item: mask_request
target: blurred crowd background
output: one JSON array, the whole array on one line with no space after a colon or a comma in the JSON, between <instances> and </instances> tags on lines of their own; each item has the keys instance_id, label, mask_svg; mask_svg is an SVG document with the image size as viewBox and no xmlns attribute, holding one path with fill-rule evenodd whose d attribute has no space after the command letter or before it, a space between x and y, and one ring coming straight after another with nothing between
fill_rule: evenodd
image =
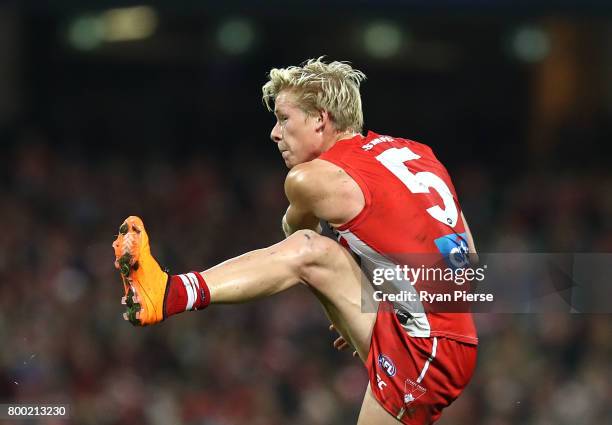
<instances>
[{"instance_id":1,"label":"blurred crowd background","mask_svg":"<svg viewBox=\"0 0 612 425\"><path fill-rule=\"evenodd\" d=\"M305 288L295 288L274 298L238 306L215 306L204 312L184 314L152 328L134 328L122 319L122 286L114 267L111 243L123 218L134 213L145 218L154 252L173 273L205 269L225 259L281 240L280 219L287 205L283 193L284 165L268 135L275 121L261 104L260 89L270 68L291 65L322 55L351 62L369 76L362 89L366 129L420 141L431 146L450 171L480 252L611 252L612 248L612 17L604 2L445 2L435 7L417 0L409 2L328 2L229 6L213 5L90 7L68 2L53 5L2 3L0 12L0 403L69 403L74 424L297 425L355 423L367 377L358 360L334 350L323 311ZM561 314L476 315L480 339L478 368L470 386L438 423L442 425L575 425L612 423L612 319L609 315ZM14 423L63 423L51 420L29 420Z\"/></svg>"}]
</instances>

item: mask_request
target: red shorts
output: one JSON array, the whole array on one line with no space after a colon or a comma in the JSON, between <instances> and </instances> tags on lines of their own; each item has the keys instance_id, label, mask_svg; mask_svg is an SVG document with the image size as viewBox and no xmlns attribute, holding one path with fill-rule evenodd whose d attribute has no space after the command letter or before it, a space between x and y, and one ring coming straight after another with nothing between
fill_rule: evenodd
<instances>
[{"instance_id":1,"label":"red shorts","mask_svg":"<svg viewBox=\"0 0 612 425\"><path fill-rule=\"evenodd\" d=\"M370 350L366 364L368 371L372 393L385 410L405 424L412 425L422 425L431 424L439 418L443 409L451 404L460 394L470 380L475 368L477 353L477 346L442 337L421 338L408 336L393 311L383 308L379 309L373 331Z\"/></svg>"}]
</instances>

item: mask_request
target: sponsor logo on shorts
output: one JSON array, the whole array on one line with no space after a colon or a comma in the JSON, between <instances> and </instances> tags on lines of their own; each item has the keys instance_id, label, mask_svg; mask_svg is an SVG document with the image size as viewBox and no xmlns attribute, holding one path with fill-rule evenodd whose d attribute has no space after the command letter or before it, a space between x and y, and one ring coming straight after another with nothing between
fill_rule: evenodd
<instances>
[{"instance_id":1,"label":"sponsor logo on shorts","mask_svg":"<svg viewBox=\"0 0 612 425\"><path fill-rule=\"evenodd\" d=\"M379 354L378 359L379 366L382 368L389 377L393 377L396 373L396 368L393 361L392 361L390 357L383 354Z\"/></svg>"},{"instance_id":2,"label":"sponsor logo on shorts","mask_svg":"<svg viewBox=\"0 0 612 425\"><path fill-rule=\"evenodd\" d=\"M414 381L410 379L406 379L405 382L404 399L404 403L408 405L423 395L426 391L426 389Z\"/></svg>"}]
</instances>

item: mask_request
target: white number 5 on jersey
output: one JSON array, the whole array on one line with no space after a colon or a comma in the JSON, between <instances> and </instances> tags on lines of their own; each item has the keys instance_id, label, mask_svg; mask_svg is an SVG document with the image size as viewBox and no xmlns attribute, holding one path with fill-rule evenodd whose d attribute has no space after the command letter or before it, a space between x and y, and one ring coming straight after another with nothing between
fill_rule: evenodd
<instances>
[{"instance_id":1,"label":"white number 5 on jersey","mask_svg":"<svg viewBox=\"0 0 612 425\"><path fill-rule=\"evenodd\" d=\"M439 221L452 227L456 225L458 217L458 211L451 193L448 187L442 179L436 175L430 172L420 172L413 174L403 162L419 159L421 157L412 151L407 146L402 148L389 148L375 158L380 162L399 179L413 193L429 193L432 188L439 194L442 199L444 204L444 209L437 205L431 207L426 210L432 217Z\"/></svg>"}]
</instances>

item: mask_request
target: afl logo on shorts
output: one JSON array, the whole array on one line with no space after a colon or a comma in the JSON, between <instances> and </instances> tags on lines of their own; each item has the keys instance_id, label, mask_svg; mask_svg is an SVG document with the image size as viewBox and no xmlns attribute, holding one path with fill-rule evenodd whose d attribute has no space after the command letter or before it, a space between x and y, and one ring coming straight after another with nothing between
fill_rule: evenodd
<instances>
[{"instance_id":1,"label":"afl logo on shorts","mask_svg":"<svg viewBox=\"0 0 612 425\"><path fill-rule=\"evenodd\" d=\"M379 366L382 368L389 377L393 377L396 373L396 368L391 358L383 354L379 354L378 359Z\"/></svg>"}]
</instances>

